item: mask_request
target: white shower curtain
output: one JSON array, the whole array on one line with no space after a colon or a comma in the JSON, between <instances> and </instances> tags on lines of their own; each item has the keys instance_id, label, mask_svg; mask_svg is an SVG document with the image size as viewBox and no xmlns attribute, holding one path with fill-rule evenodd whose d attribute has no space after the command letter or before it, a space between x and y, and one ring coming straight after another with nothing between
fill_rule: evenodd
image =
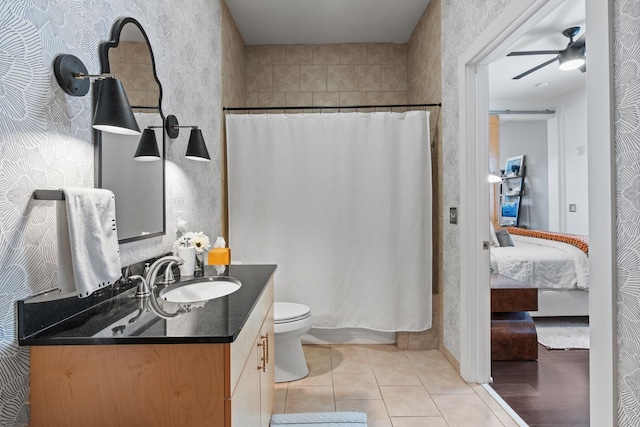
<instances>
[{"instance_id":1,"label":"white shower curtain","mask_svg":"<svg viewBox=\"0 0 640 427\"><path fill-rule=\"evenodd\" d=\"M229 242L234 260L254 264L277 264L275 296L277 301L299 302L310 306L315 328L356 327L388 332L425 330L431 327L431 260L432 256L431 169L428 111L412 111L404 113L354 113L227 115L229 212Z\"/></svg>"}]
</instances>

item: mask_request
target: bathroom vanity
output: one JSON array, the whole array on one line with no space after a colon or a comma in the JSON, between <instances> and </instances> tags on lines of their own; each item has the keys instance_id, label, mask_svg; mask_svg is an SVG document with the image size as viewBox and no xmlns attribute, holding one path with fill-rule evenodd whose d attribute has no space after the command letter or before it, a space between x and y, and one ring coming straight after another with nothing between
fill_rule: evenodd
<instances>
[{"instance_id":1,"label":"bathroom vanity","mask_svg":"<svg viewBox=\"0 0 640 427\"><path fill-rule=\"evenodd\" d=\"M135 289L128 289L112 296L103 295L98 303L53 324L42 317L50 313L65 313L73 310L68 307L69 302L61 302L55 307L38 297L18 302L19 345L31 346L30 400L31 426L89 425L94 426L238 426L243 427L268 426L274 398L273 327L273 277L276 265L231 265L225 274L240 279L242 287L232 294L210 301L175 318L165 319L146 309L145 301L133 297ZM179 306L163 302L165 311L175 311ZM205 266L205 275L216 275L213 267Z\"/></svg>"}]
</instances>

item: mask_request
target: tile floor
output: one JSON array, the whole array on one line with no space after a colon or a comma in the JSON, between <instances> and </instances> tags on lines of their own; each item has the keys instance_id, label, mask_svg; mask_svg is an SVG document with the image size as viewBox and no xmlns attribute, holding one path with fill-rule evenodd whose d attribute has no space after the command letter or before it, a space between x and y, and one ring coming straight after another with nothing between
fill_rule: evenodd
<instances>
[{"instance_id":1,"label":"tile floor","mask_svg":"<svg viewBox=\"0 0 640 427\"><path fill-rule=\"evenodd\" d=\"M438 350L399 350L393 345L304 345L304 351L310 371L309 377L293 382L276 384L274 413L318 412L335 411L359 411L367 413L368 427L478 427L503 426L512 427L517 425L489 394L479 384L467 384Z\"/></svg>"}]
</instances>

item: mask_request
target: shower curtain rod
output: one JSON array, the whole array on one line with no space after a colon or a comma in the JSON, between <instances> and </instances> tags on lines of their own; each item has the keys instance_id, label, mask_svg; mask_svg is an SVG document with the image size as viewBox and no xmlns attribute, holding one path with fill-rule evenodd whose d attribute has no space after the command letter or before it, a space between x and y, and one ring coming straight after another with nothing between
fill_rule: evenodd
<instances>
[{"instance_id":1,"label":"shower curtain rod","mask_svg":"<svg viewBox=\"0 0 640 427\"><path fill-rule=\"evenodd\" d=\"M510 110L494 110L489 112L490 115L501 115L516 114L520 114L524 115L529 114L534 115L539 114L543 115L548 114L555 114L557 111L548 109L542 110Z\"/></svg>"},{"instance_id":2,"label":"shower curtain rod","mask_svg":"<svg viewBox=\"0 0 640 427\"><path fill-rule=\"evenodd\" d=\"M267 107L224 107L222 111L245 111L268 110L305 110L314 109L318 110L325 109L336 109L341 110L341 109L378 108L405 108L428 107L441 107L443 103L426 103L424 104L399 104L377 105L363 105L341 106L287 106L279 107L275 106Z\"/></svg>"}]
</instances>

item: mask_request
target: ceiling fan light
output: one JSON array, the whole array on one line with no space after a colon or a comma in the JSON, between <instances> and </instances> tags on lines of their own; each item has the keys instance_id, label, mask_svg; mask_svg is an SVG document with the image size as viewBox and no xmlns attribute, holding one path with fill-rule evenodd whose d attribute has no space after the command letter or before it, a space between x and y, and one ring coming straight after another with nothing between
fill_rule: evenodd
<instances>
[{"instance_id":1,"label":"ceiling fan light","mask_svg":"<svg viewBox=\"0 0 640 427\"><path fill-rule=\"evenodd\" d=\"M569 70L576 69L584 65L586 61L584 54L584 47L570 47L559 53L559 68L562 70Z\"/></svg>"}]
</instances>

